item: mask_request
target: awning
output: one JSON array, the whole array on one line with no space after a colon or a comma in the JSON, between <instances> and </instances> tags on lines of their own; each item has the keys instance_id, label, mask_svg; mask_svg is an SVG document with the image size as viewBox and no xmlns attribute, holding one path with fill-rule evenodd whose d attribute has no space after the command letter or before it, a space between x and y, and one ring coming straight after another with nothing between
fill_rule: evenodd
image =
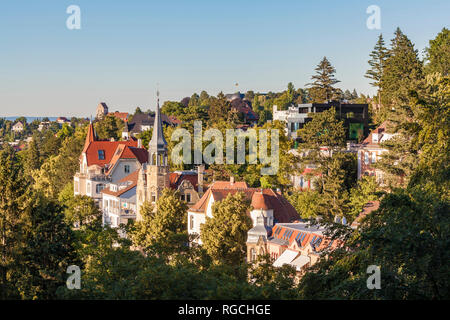
<instances>
[{"instance_id":1,"label":"awning","mask_svg":"<svg viewBox=\"0 0 450 320\"><path fill-rule=\"evenodd\" d=\"M284 251L273 264L274 267L280 267L285 264L291 264L292 261L300 254L299 252L287 249L287 250Z\"/></svg>"}]
</instances>

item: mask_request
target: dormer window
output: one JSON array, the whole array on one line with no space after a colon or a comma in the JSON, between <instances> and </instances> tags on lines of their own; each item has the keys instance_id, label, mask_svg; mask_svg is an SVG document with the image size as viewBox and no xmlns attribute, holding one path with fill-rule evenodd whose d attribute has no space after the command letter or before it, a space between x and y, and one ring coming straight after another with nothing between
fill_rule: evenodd
<instances>
[{"instance_id":1,"label":"dormer window","mask_svg":"<svg viewBox=\"0 0 450 320\"><path fill-rule=\"evenodd\" d=\"M105 160L105 154L104 150L98 150L98 159L101 160Z\"/></svg>"}]
</instances>

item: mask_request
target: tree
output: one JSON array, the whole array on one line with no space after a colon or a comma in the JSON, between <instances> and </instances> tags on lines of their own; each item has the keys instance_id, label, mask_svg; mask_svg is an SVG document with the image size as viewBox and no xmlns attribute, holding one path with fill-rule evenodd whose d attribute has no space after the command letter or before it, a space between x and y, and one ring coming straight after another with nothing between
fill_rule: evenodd
<instances>
[{"instance_id":1,"label":"tree","mask_svg":"<svg viewBox=\"0 0 450 320\"><path fill-rule=\"evenodd\" d=\"M205 106L209 105L209 99L210 97L208 93L204 90L202 91L201 92L199 98L199 103L201 106Z\"/></svg>"},{"instance_id":2,"label":"tree","mask_svg":"<svg viewBox=\"0 0 450 320\"><path fill-rule=\"evenodd\" d=\"M222 121L226 121L228 117L228 114L231 108L231 104L230 103L222 92L220 92L216 98L212 100L211 105L208 112L209 118L211 123L216 123L222 120Z\"/></svg>"},{"instance_id":3,"label":"tree","mask_svg":"<svg viewBox=\"0 0 450 320\"><path fill-rule=\"evenodd\" d=\"M29 146L26 152L25 164L24 164L26 172L31 175L32 170L38 170L40 167L42 163L40 155L40 153L38 145L36 141L36 137L34 136L32 141L29 144Z\"/></svg>"},{"instance_id":4,"label":"tree","mask_svg":"<svg viewBox=\"0 0 450 320\"><path fill-rule=\"evenodd\" d=\"M101 221L102 215L98 207L95 202L91 197L83 195L76 195L65 204L66 208L64 212L65 221L70 225L75 225L79 227L92 222L97 221Z\"/></svg>"},{"instance_id":5,"label":"tree","mask_svg":"<svg viewBox=\"0 0 450 320\"><path fill-rule=\"evenodd\" d=\"M150 203L145 203L140 210L142 220L136 222L131 233L131 238L134 246L145 249L153 245L165 243L168 244L177 239L178 235L187 233L187 206L185 202L180 199L179 193L171 189L166 188L157 202L156 211Z\"/></svg>"},{"instance_id":6,"label":"tree","mask_svg":"<svg viewBox=\"0 0 450 320\"><path fill-rule=\"evenodd\" d=\"M333 86L340 81L336 79L334 75L336 71L325 56L315 69L317 73L310 78L315 81L306 85L311 87L310 94L314 102L321 102L335 98L336 90Z\"/></svg>"},{"instance_id":7,"label":"tree","mask_svg":"<svg viewBox=\"0 0 450 320\"><path fill-rule=\"evenodd\" d=\"M63 220L62 208L54 202L46 200L42 195L37 194L33 197L33 201L29 218L30 222L25 235L25 247L23 251L23 256L21 260L20 275L17 282L17 287L21 295L22 299L55 299L57 288L64 285L67 276L66 271L68 266L74 264L78 264L73 246L74 236L70 228Z\"/></svg>"},{"instance_id":8,"label":"tree","mask_svg":"<svg viewBox=\"0 0 450 320\"><path fill-rule=\"evenodd\" d=\"M100 140L109 140L112 138L117 141L121 138L122 131L125 125L123 121L113 115L108 114L105 118L95 123L95 128L97 135Z\"/></svg>"},{"instance_id":9,"label":"tree","mask_svg":"<svg viewBox=\"0 0 450 320\"><path fill-rule=\"evenodd\" d=\"M352 220L356 218L363 209L367 202L376 200L380 199L378 193L377 195L378 185L375 178L370 176L363 176L358 182L356 187L351 189L351 192L349 198L349 210L348 217Z\"/></svg>"},{"instance_id":10,"label":"tree","mask_svg":"<svg viewBox=\"0 0 450 320\"><path fill-rule=\"evenodd\" d=\"M249 206L249 202L243 193L239 192L233 195L229 194L224 200L213 203L213 218L206 217L206 222L201 225L201 238L203 247L216 263L232 265L239 265L245 260L246 252L247 231L252 227L252 222L248 214Z\"/></svg>"},{"instance_id":11,"label":"tree","mask_svg":"<svg viewBox=\"0 0 450 320\"><path fill-rule=\"evenodd\" d=\"M426 61L428 62L425 67L427 73L431 73L438 72L445 76L449 76L450 62L450 30L444 27L435 39L429 41L429 47L426 48Z\"/></svg>"},{"instance_id":12,"label":"tree","mask_svg":"<svg viewBox=\"0 0 450 320\"><path fill-rule=\"evenodd\" d=\"M286 195L288 200L296 210L302 218L306 219L315 218L319 213L319 209L320 193L314 190L309 190L299 191L295 190L290 195Z\"/></svg>"},{"instance_id":13,"label":"tree","mask_svg":"<svg viewBox=\"0 0 450 320\"><path fill-rule=\"evenodd\" d=\"M343 248L331 252L328 259L323 259L309 270L301 280L300 285L300 299L446 299L450 296L449 275L450 268L449 241L449 203L441 200L437 194L428 192L419 186L408 190L397 190L389 194L381 201L380 209L371 213L364 218L359 229L355 231L347 229L347 239ZM367 268L371 265L379 266L381 274L381 290L367 290Z\"/></svg>"},{"instance_id":14,"label":"tree","mask_svg":"<svg viewBox=\"0 0 450 320\"><path fill-rule=\"evenodd\" d=\"M448 187L448 145L445 141L450 135L449 124L449 77L443 77L439 74L429 75L419 85L420 89L413 91L408 95L409 103L401 107L397 107L396 111L389 123L388 130L396 135L382 144L388 150L374 166L384 172L385 184L391 188L405 186L412 180L428 180L433 188L444 189ZM420 167L420 171L415 170Z\"/></svg>"},{"instance_id":15,"label":"tree","mask_svg":"<svg viewBox=\"0 0 450 320\"><path fill-rule=\"evenodd\" d=\"M20 264L20 255L24 247L24 237L23 226L27 221L27 208L31 198L29 191L29 186L24 177L23 168L13 148L6 143L0 153L0 295L1 299L14 298L18 296L17 290L13 284L13 279Z\"/></svg>"},{"instance_id":16,"label":"tree","mask_svg":"<svg viewBox=\"0 0 450 320\"><path fill-rule=\"evenodd\" d=\"M382 34L380 34L377 42L373 50L370 54L371 59L368 62L371 68L366 72L365 77L370 79L374 82L369 83L373 86L377 88L378 92L378 105L381 105L381 81L383 74L385 64L387 59L389 55L383 39Z\"/></svg>"},{"instance_id":17,"label":"tree","mask_svg":"<svg viewBox=\"0 0 450 320\"><path fill-rule=\"evenodd\" d=\"M391 42L391 47L389 51L389 57L386 59L380 83L385 101L383 104L383 110L377 122L380 123L388 118L390 119L396 116L406 116L397 113L397 109L408 104L408 99L409 91L416 89L422 76L422 64L418 57L417 50L414 49L414 46L407 36L403 34L398 27Z\"/></svg>"},{"instance_id":18,"label":"tree","mask_svg":"<svg viewBox=\"0 0 450 320\"><path fill-rule=\"evenodd\" d=\"M198 106L200 105L200 101L199 98L200 98L198 94L194 93L191 97L189 101L188 107L194 106Z\"/></svg>"},{"instance_id":19,"label":"tree","mask_svg":"<svg viewBox=\"0 0 450 320\"><path fill-rule=\"evenodd\" d=\"M317 215L330 220L336 216L343 216L347 211L346 203L348 196L348 191L356 179L356 157L342 152L345 147L345 130L343 126L343 121L337 119L335 109L332 108L321 113L317 113L313 115L312 121L308 122L303 128L298 131L298 135L301 139L299 149L303 155L301 161L300 172L303 172L307 165L314 165L315 167L311 174L315 177L313 181L316 189L320 194L320 200L317 204Z\"/></svg>"}]
</instances>

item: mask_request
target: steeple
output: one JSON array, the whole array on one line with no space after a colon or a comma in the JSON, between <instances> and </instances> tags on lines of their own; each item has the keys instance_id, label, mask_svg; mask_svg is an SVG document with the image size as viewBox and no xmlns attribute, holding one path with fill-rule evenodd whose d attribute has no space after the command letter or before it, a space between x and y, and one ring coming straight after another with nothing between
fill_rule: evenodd
<instances>
[{"instance_id":1,"label":"steeple","mask_svg":"<svg viewBox=\"0 0 450 320\"><path fill-rule=\"evenodd\" d=\"M168 145L164 137L163 132L160 112L159 103L159 91L157 91L157 106L155 114L152 137L149 143L149 149L150 153L156 153L159 151L163 151L167 150L167 145Z\"/></svg>"},{"instance_id":2,"label":"steeple","mask_svg":"<svg viewBox=\"0 0 450 320\"><path fill-rule=\"evenodd\" d=\"M90 122L88 129L88 132L86 138L83 152L85 152L90 144L92 142L97 140L96 137L94 127L91 119Z\"/></svg>"},{"instance_id":3,"label":"steeple","mask_svg":"<svg viewBox=\"0 0 450 320\"><path fill-rule=\"evenodd\" d=\"M159 104L159 89L157 92L157 104L154 121L152 137L149 143L149 162L151 165L164 166L168 166L168 149L167 147L168 145L164 137L163 131L160 111Z\"/></svg>"}]
</instances>

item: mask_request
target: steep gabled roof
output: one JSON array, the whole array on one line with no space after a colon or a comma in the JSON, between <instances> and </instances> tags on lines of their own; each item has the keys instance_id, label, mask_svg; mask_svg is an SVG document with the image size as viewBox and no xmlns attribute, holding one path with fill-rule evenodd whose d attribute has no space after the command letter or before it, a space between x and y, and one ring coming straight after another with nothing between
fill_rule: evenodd
<instances>
[{"instance_id":1,"label":"steep gabled roof","mask_svg":"<svg viewBox=\"0 0 450 320\"><path fill-rule=\"evenodd\" d=\"M239 192L243 192L246 198L251 202L253 195L257 192L261 193L261 188L249 188L245 182L239 182L231 183L228 181L216 181L211 185L207 191L195 205L189 209L190 211L206 213L207 205L211 196L213 197L214 201L220 201L226 198L230 194L234 195ZM273 213L275 222L282 222L286 223L291 222L300 218L299 215L295 209L281 194L270 189L262 189L265 206L269 209L273 210Z\"/></svg>"},{"instance_id":2,"label":"steep gabled roof","mask_svg":"<svg viewBox=\"0 0 450 320\"><path fill-rule=\"evenodd\" d=\"M180 186L182 182L186 180L190 182L193 186L196 191L198 191L198 174L194 173L176 172L172 172L169 174L169 178L170 188L177 190L179 186Z\"/></svg>"},{"instance_id":3,"label":"steep gabled roof","mask_svg":"<svg viewBox=\"0 0 450 320\"><path fill-rule=\"evenodd\" d=\"M380 126L373 130L371 132L366 139L363 140L362 145L363 146L378 146L379 144L379 142L374 142L373 140L373 136L374 134L378 134L378 141L380 141L382 136L382 134L386 132L387 122L388 121L384 121Z\"/></svg>"},{"instance_id":4,"label":"steep gabled roof","mask_svg":"<svg viewBox=\"0 0 450 320\"><path fill-rule=\"evenodd\" d=\"M111 195L118 197L130 190L134 188L136 188L138 179L139 170L136 170L136 171L125 177L117 182L118 185L127 183L128 185L124 188L122 188L117 191L112 191L108 188L109 189L103 189L102 192L106 194Z\"/></svg>"}]
</instances>

